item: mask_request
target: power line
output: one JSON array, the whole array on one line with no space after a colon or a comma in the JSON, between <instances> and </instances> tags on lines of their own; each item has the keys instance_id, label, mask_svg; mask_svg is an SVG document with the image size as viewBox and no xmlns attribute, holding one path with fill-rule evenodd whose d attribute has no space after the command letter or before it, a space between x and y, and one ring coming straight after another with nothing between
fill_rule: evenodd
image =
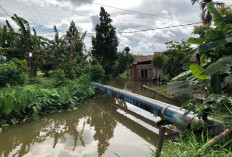
<instances>
[{"instance_id":1,"label":"power line","mask_svg":"<svg viewBox=\"0 0 232 157\"><path fill-rule=\"evenodd\" d=\"M41 17L36 14L33 13L35 12L33 12L29 9L28 8L24 2L22 1L23 6L27 9L25 10L28 10L31 14L32 15L36 15L33 17L35 17L39 20L41 20L42 17ZM31 7L33 8L32 5Z\"/></svg>"},{"instance_id":2,"label":"power line","mask_svg":"<svg viewBox=\"0 0 232 157\"><path fill-rule=\"evenodd\" d=\"M198 23L194 23L184 24L178 25L163 27L156 28L146 29L138 30L126 32L116 32L119 33L123 34L126 33L134 33L143 32L155 30L159 30L164 29L173 28L187 26L199 24L203 23L201 22L196 22Z\"/></svg>"},{"instance_id":3,"label":"power line","mask_svg":"<svg viewBox=\"0 0 232 157\"><path fill-rule=\"evenodd\" d=\"M164 18L169 19L175 20L173 19L175 18L171 17L164 16L151 14L148 13L140 12L132 10L125 9L111 6L97 3L88 1L83 1L89 3L96 5L103 6L110 8L116 9L129 12L134 13L141 14L149 16ZM89 16L84 15L82 14L76 12L78 11L71 10L67 8L63 7L60 6L55 4L49 3L49 4L62 9L73 13L78 14L81 16L87 17L91 17ZM184 21L189 22L191 21L185 20L182 19L181 21ZM32 3L34 3L33 1Z\"/></svg>"},{"instance_id":4,"label":"power line","mask_svg":"<svg viewBox=\"0 0 232 157\"><path fill-rule=\"evenodd\" d=\"M13 21L11 17L6 10L7 9L4 9L0 4L0 8L6 16L8 16L11 21L12 20L18 27L18 25L14 20ZM8 22L9 20L8 20L5 18Z\"/></svg>"},{"instance_id":5,"label":"power line","mask_svg":"<svg viewBox=\"0 0 232 157\"><path fill-rule=\"evenodd\" d=\"M172 20L175 18L169 17L158 15L152 14L141 12L136 11L132 10L125 9L112 6L102 4L88 1L89 0L81 0L81 1L94 4L94 5L103 6L114 9L121 10L128 12L134 13L141 14L149 16L160 17L161 18L172 19ZM181 19L183 20L181 21L191 22L187 20L185 20Z\"/></svg>"},{"instance_id":6,"label":"power line","mask_svg":"<svg viewBox=\"0 0 232 157\"><path fill-rule=\"evenodd\" d=\"M188 26L199 24L203 23L201 22L196 22L198 23L193 23L185 24L177 25L164 27L152 28L148 29L144 29L132 31L125 32L121 31L122 32L117 32L115 33L124 34L135 33L144 32L158 30L166 29L171 28L175 28L179 27ZM89 34L97 34L94 32L89 32L91 33L86 33Z\"/></svg>"}]
</instances>

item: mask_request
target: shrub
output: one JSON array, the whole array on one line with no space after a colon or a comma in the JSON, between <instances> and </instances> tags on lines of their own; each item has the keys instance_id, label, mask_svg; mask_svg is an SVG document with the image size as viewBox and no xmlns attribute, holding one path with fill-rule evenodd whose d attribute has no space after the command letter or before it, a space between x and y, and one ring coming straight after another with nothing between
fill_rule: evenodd
<instances>
[{"instance_id":1,"label":"shrub","mask_svg":"<svg viewBox=\"0 0 232 157\"><path fill-rule=\"evenodd\" d=\"M169 74L168 73L165 77L165 81L168 82L170 81L171 75Z\"/></svg>"},{"instance_id":2,"label":"shrub","mask_svg":"<svg viewBox=\"0 0 232 157\"><path fill-rule=\"evenodd\" d=\"M91 78L92 81L102 81L105 77L105 72L103 68L101 67L103 66L97 65L93 65L90 64L86 65L83 69L83 73L85 74L89 74Z\"/></svg>"},{"instance_id":3,"label":"shrub","mask_svg":"<svg viewBox=\"0 0 232 157\"><path fill-rule=\"evenodd\" d=\"M54 70L53 74L53 78L54 77L56 81L55 86L57 86L64 85L66 82L67 81L65 73L62 69L56 69L58 70Z\"/></svg>"},{"instance_id":4,"label":"shrub","mask_svg":"<svg viewBox=\"0 0 232 157\"><path fill-rule=\"evenodd\" d=\"M29 78L27 84L31 84L29 85L36 84L40 84L42 82L37 78Z\"/></svg>"},{"instance_id":5,"label":"shrub","mask_svg":"<svg viewBox=\"0 0 232 157\"><path fill-rule=\"evenodd\" d=\"M66 79L67 78L72 79L76 78L76 75L73 67L69 64L62 63L60 66L60 70L61 69L64 71Z\"/></svg>"},{"instance_id":6,"label":"shrub","mask_svg":"<svg viewBox=\"0 0 232 157\"><path fill-rule=\"evenodd\" d=\"M77 67L74 67L75 75L76 73L76 78L79 78L82 74L82 70L79 66L75 66Z\"/></svg>"},{"instance_id":7,"label":"shrub","mask_svg":"<svg viewBox=\"0 0 232 157\"><path fill-rule=\"evenodd\" d=\"M0 86L5 86L6 84L13 85L20 85L24 84L27 79L29 78L29 73L28 75L29 67L28 69L26 60L24 60L22 61L14 58L9 62L3 65L1 63L0 68Z\"/></svg>"},{"instance_id":8,"label":"shrub","mask_svg":"<svg viewBox=\"0 0 232 157\"><path fill-rule=\"evenodd\" d=\"M86 75L82 75L79 79L71 81L64 86L58 88L48 89L41 88L38 86L33 85L21 87L17 87L13 88L10 86L5 87L4 90L0 90L0 126L4 124L15 124L27 120L32 120L30 119L38 120L41 115L48 113L61 112L62 110L71 109L75 110L77 105L87 98L91 97L94 93L94 87L90 81L90 76Z\"/></svg>"}]
</instances>

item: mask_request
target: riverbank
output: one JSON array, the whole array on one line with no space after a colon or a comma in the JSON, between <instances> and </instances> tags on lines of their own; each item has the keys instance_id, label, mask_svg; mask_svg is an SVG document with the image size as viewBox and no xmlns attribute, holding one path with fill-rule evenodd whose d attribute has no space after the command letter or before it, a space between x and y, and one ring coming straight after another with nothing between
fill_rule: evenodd
<instances>
[{"instance_id":1,"label":"riverbank","mask_svg":"<svg viewBox=\"0 0 232 157\"><path fill-rule=\"evenodd\" d=\"M28 80L26 84L22 86L8 86L0 88L0 132L4 127L8 127L9 125L22 123L28 121L35 120L39 120L41 116L51 113L61 112L64 110L75 110L78 104L82 103L86 99L91 97L95 92L94 86L91 84L91 80L88 75L84 75L77 79L67 81L61 85L57 85L58 80L51 77L39 77Z\"/></svg>"},{"instance_id":2,"label":"riverbank","mask_svg":"<svg viewBox=\"0 0 232 157\"><path fill-rule=\"evenodd\" d=\"M180 133L179 138L175 140L175 142L172 140L167 140L164 144L162 157L177 156L185 157L194 156L200 156L198 157L209 156L213 157L216 156L224 156L228 157L232 156L232 134L223 138L220 140L216 142L216 144L209 148L203 151L198 151L201 149L205 149L204 146L208 141L212 140L213 137L209 137L208 134L204 133L194 132L190 130L181 130ZM224 122L228 124L231 123L231 120L225 120L232 116L230 114L224 110L219 108L213 112L210 116L217 120L223 121ZM143 87L157 94L173 101L175 101L176 98L165 93L165 87L158 88L150 87L146 85L143 85ZM183 106L187 101L182 98L177 98L181 100L179 100L179 105ZM198 98L195 98L197 102L203 102L196 99ZM153 155L154 156L156 156L155 151ZM187 100L189 99L190 100L192 98L187 98Z\"/></svg>"},{"instance_id":3,"label":"riverbank","mask_svg":"<svg viewBox=\"0 0 232 157\"><path fill-rule=\"evenodd\" d=\"M143 85L143 87L157 94L166 98L170 100L173 100L174 97L172 95L168 94L164 91L166 91L166 86L160 86L153 88L155 87L150 87L146 85Z\"/></svg>"}]
</instances>

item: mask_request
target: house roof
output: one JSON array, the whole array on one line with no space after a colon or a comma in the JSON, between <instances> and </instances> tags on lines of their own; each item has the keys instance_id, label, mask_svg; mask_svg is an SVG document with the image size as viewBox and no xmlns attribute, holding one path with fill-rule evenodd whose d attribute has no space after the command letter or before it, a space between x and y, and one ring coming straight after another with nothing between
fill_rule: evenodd
<instances>
[{"instance_id":1,"label":"house roof","mask_svg":"<svg viewBox=\"0 0 232 157\"><path fill-rule=\"evenodd\" d=\"M154 56L155 55L163 56L163 52L154 52Z\"/></svg>"},{"instance_id":2,"label":"house roof","mask_svg":"<svg viewBox=\"0 0 232 157\"><path fill-rule=\"evenodd\" d=\"M137 64L142 62L151 61L152 61L153 55L150 55L146 56L135 56L133 64Z\"/></svg>"}]
</instances>

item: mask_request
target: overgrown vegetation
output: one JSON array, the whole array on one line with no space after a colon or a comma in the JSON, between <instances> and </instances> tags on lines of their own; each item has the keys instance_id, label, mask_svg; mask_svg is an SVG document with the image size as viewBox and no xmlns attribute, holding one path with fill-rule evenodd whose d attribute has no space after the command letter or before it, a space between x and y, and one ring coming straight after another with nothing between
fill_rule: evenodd
<instances>
[{"instance_id":1,"label":"overgrown vegetation","mask_svg":"<svg viewBox=\"0 0 232 157\"><path fill-rule=\"evenodd\" d=\"M199 117L202 117L207 114L213 114L215 110L219 109L224 108L228 114L232 115L232 105L230 99L227 95L226 91L223 91L222 85L222 81L231 73L231 65L232 61L231 57L232 43L231 25L226 23L224 19L228 18L221 16L218 10L214 7L212 3L208 3L207 7L210 13L212 14L214 23L214 27L206 27L203 32L199 32L201 37L197 38L189 38L188 42L192 44L198 44L199 46L195 49L187 53L190 56L200 56L200 65L190 65L189 71L182 74L177 77L183 78L184 74L187 78L186 81L187 85L196 85L201 86L203 91L206 98L203 103L195 102L193 101L188 104L188 108L198 113Z\"/></svg>"},{"instance_id":2,"label":"overgrown vegetation","mask_svg":"<svg viewBox=\"0 0 232 157\"><path fill-rule=\"evenodd\" d=\"M0 65L0 87L2 87L6 85L6 84L13 85L21 85L25 83L29 77L28 78L29 67L28 69L26 60L21 61L17 59L13 59L5 65L1 64Z\"/></svg>"},{"instance_id":3,"label":"overgrown vegetation","mask_svg":"<svg viewBox=\"0 0 232 157\"><path fill-rule=\"evenodd\" d=\"M11 124L15 124L33 119L38 120L40 116L45 114L50 113L60 112L64 110L75 110L78 104L80 104L84 100L90 97L94 94L94 87L91 83L91 79L89 75L83 75L78 79L67 82L65 86L60 86L56 88L41 88L41 83L32 85L20 86L13 87L9 85L5 87L0 90L0 126L3 126Z\"/></svg>"},{"instance_id":4,"label":"overgrown vegetation","mask_svg":"<svg viewBox=\"0 0 232 157\"><path fill-rule=\"evenodd\" d=\"M203 25L195 27L193 34L198 34L200 38L188 38L188 44L196 44L197 48L185 53L190 57L196 57L197 64L192 64L187 67L183 67L187 70L173 79L174 80L185 80L185 84L182 88L193 85L197 87L202 92L203 98L202 102L194 98L192 98L184 102L184 107L198 115L198 117L204 120L209 116L222 121L226 124L226 128L230 131L232 128L232 101L231 94L227 88L231 88L231 84L224 82L227 76L231 75L232 59L231 61L232 43L232 34L231 19L232 11L231 7L225 6L221 4L209 1L199 1L202 7L202 17ZM206 149L203 145L207 143L211 138L205 133L201 135L187 131L188 132L181 133L177 143L170 139L165 145L162 156L232 156L232 143L231 136L227 136L226 138L218 140L216 145ZM213 19L213 26L211 26L211 22ZM194 3L198 1L191 1Z\"/></svg>"},{"instance_id":5,"label":"overgrown vegetation","mask_svg":"<svg viewBox=\"0 0 232 157\"><path fill-rule=\"evenodd\" d=\"M186 131L186 132L181 133L179 139L178 137L178 142L175 142L172 140L167 141L164 146L163 151L162 157L168 157L172 156L179 157L193 157L197 156L200 157L207 156L214 157L223 156L228 157L232 156L232 141L228 141L222 142L217 145L216 144L214 148L209 149L204 152L199 152L199 150L204 144L208 142L210 138L202 134L196 134L190 131ZM155 156L155 154L152 155Z\"/></svg>"},{"instance_id":6,"label":"overgrown vegetation","mask_svg":"<svg viewBox=\"0 0 232 157\"><path fill-rule=\"evenodd\" d=\"M55 35L54 40L49 40L43 37L38 36L35 29L31 29L29 23L24 19L15 15L11 18L18 25L19 30L14 29L6 20L6 25L0 28L0 44L1 48L0 53L1 58L0 71L0 128L11 124L15 124L34 119L38 120L40 116L50 113L60 112L64 110L72 110L76 109L77 105L81 103L86 99L90 97L94 94L94 88L91 81L101 81L105 79L105 72L101 65L95 62L95 58L91 56L91 52L86 50L83 40L85 36L85 32L81 35L78 31L73 21L71 22L68 30L64 36L60 37L57 28L54 26ZM39 77L37 77L38 70L42 71L44 75Z\"/></svg>"}]
</instances>

